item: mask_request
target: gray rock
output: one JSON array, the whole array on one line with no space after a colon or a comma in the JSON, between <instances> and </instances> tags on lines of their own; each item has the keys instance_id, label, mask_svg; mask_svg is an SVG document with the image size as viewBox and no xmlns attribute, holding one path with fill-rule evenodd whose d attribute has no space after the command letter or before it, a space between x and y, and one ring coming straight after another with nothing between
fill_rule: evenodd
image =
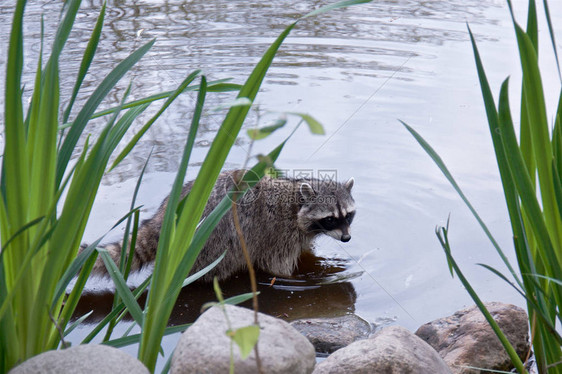
<instances>
[{"instance_id":1,"label":"gray rock","mask_svg":"<svg viewBox=\"0 0 562 374\"><path fill-rule=\"evenodd\" d=\"M455 374L478 374L486 371L466 368L468 366L496 370L508 371L513 367L509 358L502 345L483 315L476 306L458 311L454 315L436 320L421 326L415 333L433 347L450 367ZM519 355L523 360L529 351L528 319L524 310L511 304L493 302L484 304Z\"/></svg>"},{"instance_id":2,"label":"gray rock","mask_svg":"<svg viewBox=\"0 0 562 374\"><path fill-rule=\"evenodd\" d=\"M339 317L329 318L325 318L305 319L293 321L291 325L307 338L314 346L317 353L325 354L329 354L354 342L361 339L366 339L372 331L371 325L366 321L355 315L353 314Z\"/></svg>"},{"instance_id":3,"label":"gray rock","mask_svg":"<svg viewBox=\"0 0 562 374\"><path fill-rule=\"evenodd\" d=\"M216 306L203 313L182 335L172 357L171 368L171 374L190 373L228 373L230 365L230 354L231 340L226 334L228 327L223 310ZM308 340L286 322L270 316L259 313L260 336L258 343L259 355L261 360L264 373L311 373L315 364L315 353L314 348ZM254 321L253 311L243 308L229 305L225 305L227 315L233 329L251 325ZM235 373L257 373L255 355L253 351L244 361L240 358L238 346L234 343L233 352Z\"/></svg>"},{"instance_id":4,"label":"gray rock","mask_svg":"<svg viewBox=\"0 0 562 374\"><path fill-rule=\"evenodd\" d=\"M391 326L382 329L368 339L357 341L335 352L316 366L313 374L344 373L348 374L371 373L400 374L406 373L413 374L450 374L450 370L434 349L405 328L398 326Z\"/></svg>"},{"instance_id":5,"label":"gray rock","mask_svg":"<svg viewBox=\"0 0 562 374\"><path fill-rule=\"evenodd\" d=\"M148 370L140 361L119 349L104 345L99 345L89 344L87 345L81 345L62 350L58 350L48 351L33 357L24 362L10 371L9 374L63 374L67 373L78 374L95 374L99 373L126 374L149 374Z\"/></svg>"}]
</instances>

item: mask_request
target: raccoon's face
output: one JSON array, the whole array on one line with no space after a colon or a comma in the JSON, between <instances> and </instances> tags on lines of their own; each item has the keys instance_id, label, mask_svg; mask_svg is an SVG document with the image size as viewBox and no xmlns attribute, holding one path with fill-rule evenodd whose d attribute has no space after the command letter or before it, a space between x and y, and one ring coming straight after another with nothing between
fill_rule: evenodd
<instances>
[{"instance_id":1,"label":"raccoon's face","mask_svg":"<svg viewBox=\"0 0 562 374\"><path fill-rule=\"evenodd\" d=\"M344 184L332 182L311 181L312 185L309 183L302 183L300 187L300 194L302 198L303 204L298 213L298 223L301 230L311 236L323 233L343 242L347 242L351 239L350 230L350 226L355 215L355 207L351 192L355 180L351 178Z\"/></svg>"}]
</instances>

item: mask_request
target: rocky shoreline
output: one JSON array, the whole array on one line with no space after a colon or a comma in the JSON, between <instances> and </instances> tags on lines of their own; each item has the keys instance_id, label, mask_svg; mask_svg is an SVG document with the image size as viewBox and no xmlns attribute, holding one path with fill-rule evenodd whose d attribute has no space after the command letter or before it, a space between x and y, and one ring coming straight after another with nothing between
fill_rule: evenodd
<instances>
[{"instance_id":1,"label":"rocky shoreline","mask_svg":"<svg viewBox=\"0 0 562 374\"><path fill-rule=\"evenodd\" d=\"M311 373L315 374L336 373L442 373L469 374L486 373L490 370L508 371L512 369L509 358L487 322L475 305L440 319L424 324L414 334L401 326L392 326L376 329L369 323L354 315L332 318L296 320L291 323L259 313L260 333L258 346L264 373ZM174 374L187 373L219 373L228 372L230 365L231 340L225 333L229 328L234 329L253 324L253 311L239 307L227 305L224 310L217 306L206 311L182 335L172 357L170 372ZM23 373L67 372L82 373L106 372L111 373L147 373L146 368L138 361L122 351L106 346L89 345L74 347L64 350L46 352L28 360L10 372L14 374ZM524 310L513 305L494 302L485 305L524 361L530 353L527 315ZM254 351L243 361L237 345L232 344L233 360L236 373L257 373ZM318 364L315 357L327 357ZM228 315L230 327L225 319L225 311ZM104 366L111 370L104 372Z\"/></svg>"}]
</instances>

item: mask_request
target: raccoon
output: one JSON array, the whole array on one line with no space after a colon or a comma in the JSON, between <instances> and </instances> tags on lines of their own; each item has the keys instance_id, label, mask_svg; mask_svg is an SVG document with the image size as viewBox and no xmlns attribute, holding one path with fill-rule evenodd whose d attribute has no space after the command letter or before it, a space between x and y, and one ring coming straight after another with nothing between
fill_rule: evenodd
<instances>
[{"instance_id":1,"label":"raccoon","mask_svg":"<svg viewBox=\"0 0 562 374\"><path fill-rule=\"evenodd\" d=\"M249 254L254 267L277 276L290 276L296 268L299 256L303 251L312 249L313 239L322 233L346 243L351 239L350 226L355 215L355 206L351 192L354 182L353 177L344 183L314 179L273 178L266 176L237 201L237 210L241 227ZM216 276L220 280L228 279L232 275L246 269L246 264L233 220L232 210L222 218L209 238L197 259L191 272L197 272L215 260L226 250L226 256L217 266L203 277L203 281L210 281ZM160 231L168 201L167 197L152 218L143 221L138 231L137 240L132 262L132 271L138 270L155 260ZM221 172L202 216L206 217L235 185L235 176L242 175L243 170ZM113 243L105 246L114 261L118 264L121 250L121 243ZM93 268L93 274L106 275L108 271L99 257ZM187 195L193 184L192 180L183 186L182 197Z\"/></svg>"}]
</instances>

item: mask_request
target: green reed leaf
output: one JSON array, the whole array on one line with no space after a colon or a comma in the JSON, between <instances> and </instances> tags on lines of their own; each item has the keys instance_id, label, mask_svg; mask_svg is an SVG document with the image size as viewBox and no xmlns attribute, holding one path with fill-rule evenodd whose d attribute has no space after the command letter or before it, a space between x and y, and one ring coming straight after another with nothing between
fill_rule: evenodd
<instances>
[{"instance_id":1,"label":"green reed leaf","mask_svg":"<svg viewBox=\"0 0 562 374\"><path fill-rule=\"evenodd\" d=\"M468 199L458 185L450 172L441 158L433 148L412 128L404 122L400 121L413 136L431 158L445 176L449 182L459 195L478 222L481 227L508 268L513 276L517 279L517 276L504 253L495 239Z\"/></svg>"},{"instance_id":2,"label":"green reed leaf","mask_svg":"<svg viewBox=\"0 0 562 374\"><path fill-rule=\"evenodd\" d=\"M160 109L158 111L134 136L130 142L128 143L117 157L110 168L111 171L114 168L129 154L133 147L137 144L140 139L148 130L160 116L172 103L185 89L199 74L201 72L197 70L192 72L167 99Z\"/></svg>"},{"instance_id":3,"label":"green reed leaf","mask_svg":"<svg viewBox=\"0 0 562 374\"><path fill-rule=\"evenodd\" d=\"M71 96L63 115L63 123L67 122L74 103L78 93L96 52L97 46L98 46L105 17L106 5L106 1L104 1L99 15L83 55L79 70Z\"/></svg>"},{"instance_id":4,"label":"green reed leaf","mask_svg":"<svg viewBox=\"0 0 562 374\"><path fill-rule=\"evenodd\" d=\"M311 133L319 135L325 135L325 131L321 123L314 118L310 115L305 113L289 112L287 113L290 114L298 116L302 118L307 124L311 132Z\"/></svg>"},{"instance_id":5,"label":"green reed leaf","mask_svg":"<svg viewBox=\"0 0 562 374\"><path fill-rule=\"evenodd\" d=\"M451 254L451 250L448 244L449 243L448 236L448 228L440 227L436 232L440 242L446 244L443 248L449 262L453 268L459 279L486 319L496 334L518 372L521 373L527 373L527 372L516 351L500 328L494 318L489 312L458 266L454 258Z\"/></svg>"},{"instance_id":6,"label":"green reed leaf","mask_svg":"<svg viewBox=\"0 0 562 374\"><path fill-rule=\"evenodd\" d=\"M124 337L105 342L102 344L118 348L124 347L133 344L138 344L141 338L141 334L135 334ZM167 327L164 331L163 336L180 333L185 331L192 324L185 324L181 325Z\"/></svg>"},{"instance_id":7,"label":"green reed leaf","mask_svg":"<svg viewBox=\"0 0 562 374\"><path fill-rule=\"evenodd\" d=\"M115 67L104 79L92 94L77 115L70 130L63 143L57 161L57 186L61 180L74 149L87 123L98 106L108 93L122 77L126 73L143 57L154 44L154 39L135 51Z\"/></svg>"},{"instance_id":8,"label":"green reed leaf","mask_svg":"<svg viewBox=\"0 0 562 374\"><path fill-rule=\"evenodd\" d=\"M93 312L93 310L89 312L80 317L67 327L65 331L64 332L63 336L68 336L72 331L86 320Z\"/></svg>"},{"instance_id":9,"label":"green reed leaf","mask_svg":"<svg viewBox=\"0 0 562 374\"><path fill-rule=\"evenodd\" d=\"M130 289L128 287L122 275L106 250L102 248L96 248L101 256L107 269L108 273L114 282L116 289L131 315L135 321L139 326L143 326L144 316L142 311Z\"/></svg>"},{"instance_id":10,"label":"green reed leaf","mask_svg":"<svg viewBox=\"0 0 562 374\"><path fill-rule=\"evenodd\" d=\"M271 125L253 129L247 129L247 133L251 140L259 140L263 139L267 137L277 130L285 126L287 122L287 118L279 118Z\"/></svg>"},{"instance_id":11,"label":"green reed leaf","mask_svg":"<svg viewBox=\"0 0 562 374\"><path fill-rule=\"evenodd\" d=\"M543 4L545 12L545 16L546 18L549 31L549 34L555 57L560 82L562 83L562 77L559 59L556 41L555 38L555 34L553 28L553 24L551 18L549 9L548 2L547 0L543 0Z\"/></svg>"},{"instance_id":12,"label":"green reed leaf","mask_svg":"<svg viewBox=\"0 0 562 374\"><path fill-rule=\"evenodd\" d=\"M328 5L322 7L305 15L305 16L301 17L301 19L303 19L319 15L335 9L343 8L348 7L354 5L367 3L372 1L370 0L344 0L346 1L341 1Z\"/></svg>"}]
</instances>

